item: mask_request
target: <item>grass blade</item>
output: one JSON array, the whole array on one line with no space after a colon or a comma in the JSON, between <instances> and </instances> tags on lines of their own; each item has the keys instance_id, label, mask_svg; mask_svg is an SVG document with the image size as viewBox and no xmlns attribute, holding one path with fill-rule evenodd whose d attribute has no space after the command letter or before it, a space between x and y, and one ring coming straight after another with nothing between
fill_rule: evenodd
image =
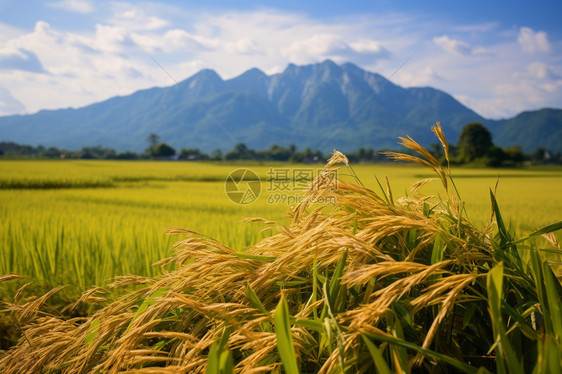
<instances>
[{"instance_id":1,"label":"grass blade","mask_svg":"<svg viewBox=\"0 0 562 374\"><path fill-rule=\"evenodd\" d=\"M488 301L492 323L495 343L496 359L498 373L510 373L523 374L522 368L505 332L501 307L503 300L503 262L496 265L488 272L487 281Z\"/></svg>"},{"instance_id":2,"label":"grass blade","mask_svg":"<svg viewBox=\"0 0 562 374\"><path fill-rule=\"evenodd\" d=\"M133 318L129 324L126 330L127 333L131 328L136 319L150 306L154 303L155 299L163 295L167 291L164 289L159 289L153 293L147 298L143 301L137 310Z\"/></svg>"},{"instance_id":3,"label":"grass blade","mask_svg":"<svg viewBox=\"0 0 562 374\"><path fill-rule=\"evenodd\" d=\"M263 313L269 316L269 313L265 308L259 299L259 298L252 289L249 284L246 284L246 293L252 304L259 310ZM272 332L272 328L270 322L265 321L261 323L262 330L268 332Z\"/></svg>"},{"instance_id":4,"label":"grass blade","mask_svg":"<svg viewBox=\"0 0 562 374\"><path fill-rule=\"evenodd\" d=\"M277 339L277 348L283 364L286 374L298 374L299 372L294 348L292 339L288 305L284 295L283 294L274 313L275 331Z\"/></svg>"},{"instance_id":5,"label":"grass blade","mask_svg":"<svg viewBox=\"0 0 562 374\"><path fill-rule=\"evenodd\" d=\"M446 363L460 371L465 373L474 374L479 373L478 369L454 358L419 346L415 344L399 339L389 335L385 335L369 332L364 334L379 341L395 345L421 353L421 354ZM484 371L484 373L489 373L488 371Z\"/></svg>"},{"instance_id":6,"label":"grass blade","mask_svg":"<svg viewBox=\"0 0 562 374\"><path fill-rule=\"evenodd\" d=\"M249 284L246 284L246 293L248 297L254 306L264 314L268 314L268 312L265 308L261 302L258 297L252 289Z\"/></svg>"},{"instance_id":7,"label":"grass blade","mask_svg":"<svg viewBox=\"0 0 562 374\"><path fill-rule=\"evenodd\" d=\"M505 225L501 215L497 201L494 194L490 188L490 194L492 205L493 212L496 218L497 225L500 238L500 246L504 250L508 243L512 242L512 239Z\"/></svg>"},{"instance_id":8,"label":"grass blade","mask_svg":"<svg viewBox=\"0 0 562 374\"><path fill-rule=\"evenodd\" d=\"M513 241L510 243L511 245L520 243L535 237L545 234L557 231L562 229L562 221L560 221L542 228L532 233L526 237L524 238Z\"/></svg>"},{"instance_id":9,"label":"grass blade","mask_svg":"<svg viewBox=\"0 0 562 374\"><path fill-rule=\"evenodd\" d=\"M211 345L208 356L206 374L230 374L234 372L234 367L231 352L227 349L225 349L229 338L232 331L231 328L224 329L220 340L216 341Z\"/></svg>"},{"instance_id":10,"label":"grass blade","mask_svg":"<svg viewBox=\"0 0 562 374\"><path fill-rule=\"evenodd\" d=\"M88 332L85 339L85 344L87 344L91 342L98 336L99 332L100 319L97 318L93 320L88 329Z\"/></svg>"},{"instance_id":11,"label":"grass blade","mask_svg":"<svg viewBox=\"0 0 562 374\"><path fill-rule=\"evenodd\" d=\"M362 338L370 353L376 368L377 372L383 374L391 374L391 369L389 368L380 351L376 346L369 338L362 334Z\"/></svg>"}]
</instances>

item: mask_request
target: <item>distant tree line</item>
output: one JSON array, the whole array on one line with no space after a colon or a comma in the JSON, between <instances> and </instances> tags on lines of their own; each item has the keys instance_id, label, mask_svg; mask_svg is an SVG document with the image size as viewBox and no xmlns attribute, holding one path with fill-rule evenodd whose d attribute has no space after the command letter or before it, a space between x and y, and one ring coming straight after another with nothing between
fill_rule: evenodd
<instances>
[{"instance_id":1,"label":"distant tree line","mask_svg":"<svg viewBox=\"0 0 562 374\"><path fill-rule=\"evenodd\" d=\"M264 150L254 150L241 143L236 144L232 150L224 153L219 148L209 154L203 152L196 148L182 148L178 152L168 144L160 141L160 137L152 132L147 138L148 146L143 153L121 152L101 146L84 147L78 151L73 151L51 147L22 145L11 142L0 142L0 158L92 159L133 160L141 159L199 161L231 161L244 160L290 162L301 163L324 163L330 155L324 155L321 151L308 148L299 151L295 145L286 146L274 145ZM562 155L543 148L539 148L530 154L525 154L519 146L502 148L493 144L490 131L480 123L468 123L462 130L456 145L450 145L451 163L456 164L468 164L476 166L501 167L520 166L525 163L542 164L562 164ZM352 163L370 163L387 161L386 157L371 148L360 148L356 151L345 153ZM445 162L442 147L438 144L432 144L428 150L436 157Z\"/></svg>"},{"instance_id":2,"label":"distant tree line","mask_svg":"<svg viewBox=\"0 0 562 374\"><path fill-rule=\"evenodd\" d=\"M481 123L473 122L464 126L459 137L457 144L450 147L450 155L452 164L460 164L477 166L496 167L515 167L530 163L535 164L562 164L562 156L560 152L555 153L545 148L538 148L530 154L525 154L519 146L515 146L504 148L494 145L490 131ZM434 144L429 148L433 155L445 162L441 145Z\"/></svg>"}]
</instances>

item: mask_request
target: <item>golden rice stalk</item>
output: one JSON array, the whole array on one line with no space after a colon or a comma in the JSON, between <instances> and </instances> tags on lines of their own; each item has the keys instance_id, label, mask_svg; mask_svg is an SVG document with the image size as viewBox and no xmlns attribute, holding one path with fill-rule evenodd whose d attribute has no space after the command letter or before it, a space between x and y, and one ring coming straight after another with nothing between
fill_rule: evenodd
<instances>
[{"instance_id":1,"label":"golden rice stalk","mask_svg":"<svg viewBox=\"0 0 562 374\"><path fill-rule=\"evenodd\" d=\"M405 273L411 273L420 272L428 269L430 266L414 262L396 261L391 262L388 261L376 263L378 264L365 265L354 271L347 272L342 279L342 283L352 286L365 284L374 278L380 280L393 275ZM441 274L447 271L442 269L452 263L452 260L446 260L432 266L433 274Z\"/></svg>"},{"instance_id":2,"label":"golden rice stalk","mask_svg":"<svg viewBox=\"0 0 562 374\"><path fill-rule=\"evenodd\" d=\"M334 150L333 154L329 160L328 161L324 169L328 169L333 167L334 165L339 164L343 164L347 166L349 166L349 161L347 157L343 154L340 152L336 150Z\"/></svg>"},{"instance_id":3,"label":"golden rice stalk","mask_svg":"<svg viewBox=\"0 0 562 374\"><path fill-rule=\"evenodd\" d=\"M103 293L107 293L107 291L100 287L94 287L92 288L82 293L82 294L76 301L76 302L70 305L65 309L62 310L71 312L77 309L82 303L93 304L97 304L102 303L107 301L106 297L95 296L98 294Z\"/></svg>"},{"instance_id":4,"label":"golden rice stalk","mask_svg":"<svg viewBox=\"0 0 562 374\"><path fill-rule=\"evenodd\" d=\"M445 136L442 129L440 122L436 122L436 124L435 125L431 127L431 131L437 136L441 143L443 147L445 156L448 163L449 163L450 159L449 158L449 146Z\"/></svg>"},{"instance_id":5,"label":"golden rice stalk","mask_svg":"<svg viewBox=\"0 0 562 374\"><path fill-rule=\"evenodd\" d=\"M447 179L449 172L445 170L436 158L425 148L408 136L407 138L399 137L401 141L400 144L414 151L424 158L421 158L406 154L394 152L382 152L396 161L402 161L413 162L434 170L439 177L446 191L448 191L448 184ZM442 143L445 153L447 161L449 162L449 147L442 130L440 123L436 123L436 125L432 127L432 130Z\"/></svg>"},{"instance_id":6,"label":"golden rice stalk","mask_svg":"<svg viewBox=\"0 0 562 374\"><path fill-rule=\"evenodd\" d=\"M16 279L26 278L27 277L15 274L7 274L9 275L0 276L0 283L10 281Z\"/></svg>"}]
</instances>

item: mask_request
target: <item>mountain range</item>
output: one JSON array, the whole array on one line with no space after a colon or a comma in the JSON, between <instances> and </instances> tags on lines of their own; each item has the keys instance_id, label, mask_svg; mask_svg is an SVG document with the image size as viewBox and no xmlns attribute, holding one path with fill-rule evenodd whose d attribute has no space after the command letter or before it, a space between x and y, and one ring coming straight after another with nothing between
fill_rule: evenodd
<instances>
[{"instance_id":1,"label":"mountain range","mask_svg":"<svg viewBox=\"0 0 562 374\"><path fill-rule=\"evenodd\" d=\"M435 143L436 139L428 128L437 121L441 122L449 142L455 143L463 126L470 122L481 122L491 130L495 144L502 146L518 145L528 152L540 147L562 152L562 109L544 109L521 113L513 118L502 120L486 119L460 103L447 93L431 87L404 88L393 83L379 74L368 72L351 63L338 65L328 60L321 63L302 66L291 64L280 74L267 75L255 67L232 79L224 80L214 71L206 69L171 87L156 87L139 91L127 96L119 96L77 109L42 110L34 114L5 116L0 117L0 141L12 141L23 144L53 146L69 149L79 149L84 146L101 145L119 150L143 151L147 146L147 136L154 132L164 141L176 148L198 148L206 153L215 149L230 150L239 141L251 148L264 149L273 144L284 145L294 144L300 149L308 147L325 151L338 150L353 151L360 147L370 147L377 150L397 147L397 137L409 135L424 145Z\"/></svg>"}]
</instances>

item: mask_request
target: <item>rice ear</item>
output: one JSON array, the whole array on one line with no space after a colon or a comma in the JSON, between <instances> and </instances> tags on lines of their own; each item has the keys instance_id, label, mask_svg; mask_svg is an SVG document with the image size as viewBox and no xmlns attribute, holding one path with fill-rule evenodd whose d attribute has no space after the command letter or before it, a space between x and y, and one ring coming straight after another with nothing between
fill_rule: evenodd
<instances>
[{"instance_id":1,"label":"rice ear","mask_svg":"<svg viewBox=\"0 0 562 374\"><path fill-rule=\"evenodd\" d=\"M440 122L436 122L436 124L435 125L431 127L431 131L437 136L441 143L443 147L446 158L448 165L450 161L449 156L449 146L445 136L442 128Z\"/></svg>"},{"instance_id":2,"label":"rice ear","mask_svg":"<svg viewBox=\"0 0 562 374\"><path fill-rule=\"evenodd\" d=\"M325 167L325 169L331 168L332 167L336 164L342 163L343 164L347 166L349 166L349 161L347 157L343 154L340 152L336 150L335 149L333 154L328 161Z\"/></svg>"},{"instance_id":3,"label":"rice ear","mask_svg":"<svg viewBox=\"0 0 562 374\"><path fill-rule=\"evenodd\" d=\"M384 154L397 161L402 161L413 162L434 170L439 177L446 191L448 191L448 183L447 178L449 174L432 154L425 148L408 136L407 138L399 137L401 141L400 144L418 153L422 158L398 152L381 152ZM431 129L438 137L443 145L448 160L448 145L445 138L439 123Z\"/></svg>"}]
</instances>

